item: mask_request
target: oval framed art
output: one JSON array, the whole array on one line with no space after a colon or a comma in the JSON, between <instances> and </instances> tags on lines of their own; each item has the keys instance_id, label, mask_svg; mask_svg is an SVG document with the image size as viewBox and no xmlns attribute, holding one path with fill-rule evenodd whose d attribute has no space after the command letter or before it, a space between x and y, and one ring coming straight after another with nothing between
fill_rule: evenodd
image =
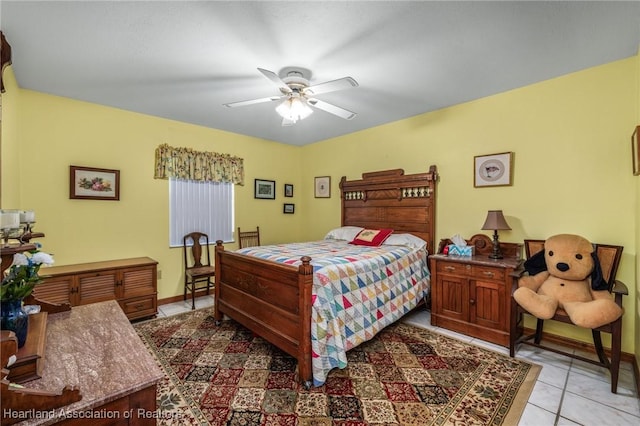
<instances>
[{"instance_id":1,"label":"oval framed art","mask_svg":"<svg viewBox=\"0 0 640 426\"><path fill-rule=\"evenodd\" d=\"M476 156L474 158L474 187L501 186L507 186L512 185L512 164L513 152L506 152L495 154Z\"/></svg>"}]
</instances>

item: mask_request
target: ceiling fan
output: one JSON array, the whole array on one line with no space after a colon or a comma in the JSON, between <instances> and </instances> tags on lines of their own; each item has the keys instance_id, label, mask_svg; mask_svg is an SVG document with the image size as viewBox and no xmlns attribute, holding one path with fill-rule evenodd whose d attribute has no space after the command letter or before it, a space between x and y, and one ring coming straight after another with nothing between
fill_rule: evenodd
<instances>
[{"instance_id":1,"label":"ceiling fan","mask_svg":"<svg viewBox=\"0 0 640 426\"><path fill-rule=\"evenodd\" d=\"M351 77L346 77L313 85L309 83L311 72L305 69L296 67L286 67L281 72L282 77L269 70L257 68L263 75L278 87L282 95L223 104L227 107L231 108L267 102L282 101L275 109L283 118L282 125L289 126L309 116L313 111L311 107L314 107L347 120L353 119L358 114L324 101L315 98L316 95L359 86L357 82Z\"/></svg>"}]
</instances>

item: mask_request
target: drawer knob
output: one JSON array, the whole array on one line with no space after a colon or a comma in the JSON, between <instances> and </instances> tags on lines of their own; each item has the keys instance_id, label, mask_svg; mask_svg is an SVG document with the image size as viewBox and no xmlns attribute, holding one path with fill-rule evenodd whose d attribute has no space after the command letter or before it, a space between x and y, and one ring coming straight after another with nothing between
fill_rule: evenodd
<instances>
[{"instance_id":1,"label":"drawer knob","mask_svg":"<svg viewBox=\"0 0 640 426\"><path fill-rule=\"evenodd\" d=\"M494 272L488 271L485 271L483 272L484 274L485 275L489 277L494 277Z\"/></svg>"},{"instance_id":2,"label":"drawer knob","mask_svg":"<svg viewBox=\"0 0 640 426\"><path fill-rule=\"evenodd\" d=\"M471 265L467 265L469 264L465 265L466 270L467 269L471 269Z\"/></svg>"},{"instance_id":3,"label":"drawer knob","mask_svg":"<svg viewBox=\"0 0 640 426\"><path fill-rule=\"evenodd\" d=\"M450 271L455 271L456 268L452 266L445 266L444 270L445 269L447 271L452 272Z\"/></svg>"},{"instance_id":4,"label":"drawer knob","mask_svg":"<svg viewBox=\"0 0 640 426\"><path fill-rule=\"evenodd\" d=\"M471 305L474 305L475 304L475 300L473 299L471 299L470 302Z\"/></svg>"}]
</instances>

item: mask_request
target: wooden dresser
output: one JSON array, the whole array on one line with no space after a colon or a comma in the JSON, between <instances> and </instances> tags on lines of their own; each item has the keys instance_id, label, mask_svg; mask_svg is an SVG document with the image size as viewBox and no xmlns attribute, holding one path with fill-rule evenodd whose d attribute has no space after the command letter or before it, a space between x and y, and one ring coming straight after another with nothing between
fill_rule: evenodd
<instances>
[{"instance_id":1,"label":"wooden dresser","mask_svg":"<svg viewBox=\"0 0 640 426\"><path fill-rule=\"evenodd\" d=\"M164 375L115 300L85 306L77 306L68 311L48 315L46 333L45 360L41 378L22 384L32 392L60 392L63 387L78 389L82 398L78 401L58 408L48 409L38 405L37 395L31 397L34 403L21 408L3 405L1 424L17 423L24 426L56 424L67 425L141 425L148 426L155 425L159 414L156 399L156 387ZM20 389L13 391L4 389L3 393L13 392L20 393ZM9 396L3 395L4 402Z\"/></svg>"},{"instance_id":2,"label":"wooden dresser","mask_svg":"<svg viewBox=\"0 0 640 426\"><path fill-rule=\"evenodd\" d=\"M45 280L34 289L34 296L38 299L57 304L63 304L67 303L73 306L83 305L110 300L116 300L130 320L153 316L157 315L157 261L147 257L134 258L51 267L41 269L40 274Z\"/></svg>"},{"instance_id":3,"label":"wooden dresser","mask_svg":"<svg viewBox=\"0 0 640 426\"><path fill-rule=\"evenodd\" d=\"M511 275L521 264L521 244L501 243L504 255L504 259L491 259L487 256L491 251L491 240L486 236L477 234L467 243L476 247L476 254L472 256L450 256L441 254L443 247L451 241L443 239L437 254L430 256L431 283L431 324L452 330L504 346L509 347L510 301L510 294L512 283Z\"/></svg>"}]
</instances>

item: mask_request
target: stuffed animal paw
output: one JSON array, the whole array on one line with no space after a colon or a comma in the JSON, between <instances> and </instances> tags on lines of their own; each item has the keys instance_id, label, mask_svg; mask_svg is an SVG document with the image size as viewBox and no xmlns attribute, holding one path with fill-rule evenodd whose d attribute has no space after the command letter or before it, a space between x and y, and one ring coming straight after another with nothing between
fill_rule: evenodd
<instances>
[{"instance_id":1,"label":"stuffed animal paw","mask_svg":"<svg viewBox=\"0 0 640 426\"><path fill-rule=\"evenodd\" d=\"M529 313L540 319L549 319L553 317L558 307L558 301L550 296L539 294L527 287L520 287L514 291L513 296L517 303L521 306L525 307Z\"/></svg>"}]
</instances>

